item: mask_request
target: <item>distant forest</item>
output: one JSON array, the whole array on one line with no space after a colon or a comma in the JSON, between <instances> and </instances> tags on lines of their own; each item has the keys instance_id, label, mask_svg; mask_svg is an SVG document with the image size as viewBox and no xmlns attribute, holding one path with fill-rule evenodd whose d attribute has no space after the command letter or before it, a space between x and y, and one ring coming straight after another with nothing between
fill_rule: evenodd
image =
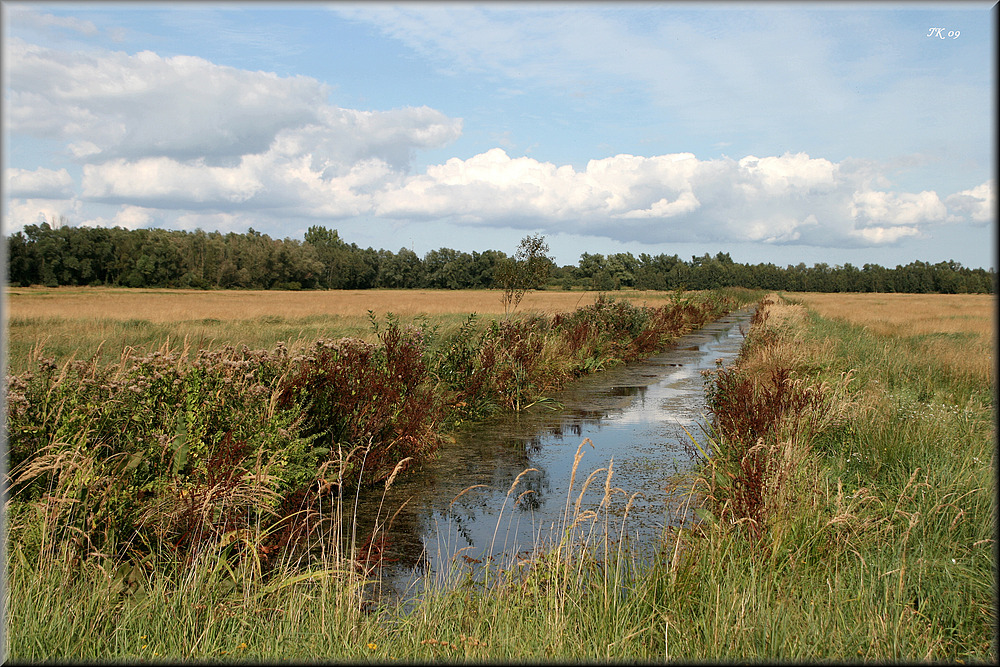
<instances>
[{"instance_id":1,"label":"distant forest","mask_svg":"<svg viewBox=\"0 0 1000 667\"><path fill-rule=\"evenodd\" d=\"M340 238L337 231L318 226L310 227L303 241L287 238L279 241L251 229L246 233L192 232L157 229L91 228L63 226L54 229L44 222L8 236L8 279L10 286L71 285L213 289L328 289L417 288L461 289L494 287L494 269L509 257L496 249L469 253L444 247L427 252L422 258L405 247L395 252L359 247ZM771 290L835 292L995 293L996 269L967 268L954 261L933 264L917 261L893 269L867 263L861 267L820 264L779 267L773 264L740 264L722 252L684 260L675 255L583 254L577 265L550 266L547 288L581 288L606 291L621 289L659 290L700 289L734 286Z\"/></svg>"}]
</instances>

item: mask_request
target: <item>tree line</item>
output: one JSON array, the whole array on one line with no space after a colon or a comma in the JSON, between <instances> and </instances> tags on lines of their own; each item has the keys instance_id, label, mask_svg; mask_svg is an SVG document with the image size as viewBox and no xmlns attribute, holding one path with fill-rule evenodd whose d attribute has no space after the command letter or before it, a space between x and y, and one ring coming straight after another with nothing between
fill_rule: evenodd
<instances>
[{"instance_id":1,"label":"tree line","mask_svg":"<svg viewBox=\"0 0 1000 667\"><path fill-rule=\"evenodd\" d=\"M628 253L618 253L607 256L584 253L578 265L559 277L566 284L580 284L599 290L630 288L647 290L702 289L735 286L757 289L788 291L830 292L979 293L994 294L996 279L995 269L971 269L951 260L934 264L918 261L890 268L868 263L859 268L849 263L833 266L821 262L809 267L802 263L781 268L771 263L746 264L734 262L727 252L714 255L693 256L689 262L677 256L640 254L637 258Z\"/></svg>"},{"instance_id":2,"label":"tree line","mask_svg":"<svg viewBox=\"0 0 1000 667\"><path fill-rule=\"evenodd\" d=\"M8 283L13 286L72 285L214 289L334 289L413 288L463 289L496 287L502 279L504 265L511 259L503 251L466 252L444 247L427 252L422 258L406 247L394 252L357 246L342 239L337 232L318 225L309 228L303 240L273 238L252 229L245 233L111 228L51 227L44 221L7 237ZM837 292L995 293L996 270L970 269L954 261L931 263L916 261L892 269L869 263L861 267L820 264L779 267L771 263L741 264L723 252L683 260L678 255L582 254L578 264L559 267L546 257L549 288L580 288L607 291L622 289L662 290L703 289L732 286L771 290Z\"/></svg>"}]
</instances>

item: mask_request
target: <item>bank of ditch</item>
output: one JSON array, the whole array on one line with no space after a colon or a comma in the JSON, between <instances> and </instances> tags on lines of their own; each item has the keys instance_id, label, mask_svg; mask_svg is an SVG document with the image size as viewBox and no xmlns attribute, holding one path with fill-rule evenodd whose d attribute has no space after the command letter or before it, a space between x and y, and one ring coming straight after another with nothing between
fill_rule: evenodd
<instances>
[{"instance_id":1,"label":"bank of ditch","mask_svg":"<svg viewBox=\"0 0 1000 667\"><path fill-rule=\"evenodd\" d=\"M840 321L824 320L791 300L774 297L762 301L737 364L717 370L709 386L714 434L698 478L702 521L685 542L681 557L661 563L665 574L649 603L663 615L671 655L680 658L900 661L933 660L992 662L996 661L996 518L994 398L990 375L949 374L932 358L913 354L908 341Z\"/></svg>"}]
</instances>

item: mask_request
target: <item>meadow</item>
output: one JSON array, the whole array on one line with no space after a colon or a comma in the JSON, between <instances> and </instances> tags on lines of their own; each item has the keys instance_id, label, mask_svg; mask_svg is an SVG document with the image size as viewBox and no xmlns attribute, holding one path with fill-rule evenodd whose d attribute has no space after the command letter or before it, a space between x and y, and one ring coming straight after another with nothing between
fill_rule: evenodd
<instances>
[{"instance_id":1,"label":"meadow","mask_svg":"<svg viewBox=\"0 0 1000 667\"><path fill-rule=\"evenodd\" d=\"M878 295L809 293L792 297L824 318L861 326L868 333L900 340L905 347L910 364L928 363L935 367L929 373L963 377L973 381L995 382L995 361L997 303L995 295L928 295L906 294Z\"/></svg>"},{"instance_id":2,"label":"meadow","mask_svg":"<svg viewBox=\"0 0 1000 667\"><path fill-rule=\"evenodd\" d=\"M157 349L169 340L175 347L187 341L192 350L225 345L272 349L279 340L292 351L322 338L356 337L374 339L368 311L381 318L390 312L406 321L428 321L444 329L457 329L470 313L478 313L482 319L497 319L505 313L500 290L339 290L323 291L130 289L97 287L7 288L8 364L13 373L27 369L32 351L59 359L88 359L99 352L102 361L117 360L125 348ZM518 310L549 315L593 304L600 293L575 291L528 291ZM648 291L621 291L615 297L639 305L660 305L676 298L676 292Z\"/></svg>"},{"instance_id":3,"label":"meadow","mask_svg":"<svg viewBox=\"0 0 1000 667\"><path fill-rule=\"evenodd\" d=\"M376 381L392 363L430 364L448 409L476 419L494 409L517 409L603 360L621 362L662 346L676 328L721 299L761 299L739 360L705 376L710 411L696 471L675 480L678 495L697 508L698 522L667 534L654 562L636 562L614 537L627 532L628 501L616 494L610 464L600 479L576 480L558 533L543 536L535 557L500 564L492 575L428 584L406 608L367 595L378 568L361 556L356 538L303 509L277 521L252 507L278 507L271 493L318 462L305 455L329 425L290 438L320 402L328 411L344 402L326 380L344 357L369 348L309 344L306 328L299 353L240 353L223 336L211 336L213 351L180 353L154 338L137 354L147 386L127 374L130 362L115 351L109 378L69 360L27 354L35 375L7 384L17 399L7 422L15 441L49 434L11 470L22 496L8 505L14 547L8 551L9 651L14 659L469 660L783 660L996 662L996 515L992 298L988 297L872 295L664 294L659 309L596 298L552 315L532 313L528 300L508 327L500 317L416 316L408 320L366 316L376 299L371 292L360 313L300 314L292 328L310 317L353 317L373 348L398 350L364 369ZM116 423L113 410L88 412L89 388L59 382L74 377L120 386L107 404L127 405L139 419ZM327 453L323 514L349 517L351 496L342 492L343 460ZM92 436L106 427L136 434L148 449L100 459ZM114 481L152 467L156 456L165 474L125 493ZM44 316L10 308L11 318L51 318L34 335L51 335L41 350L48 350L61 323L58 309ZM237 306L230 320L238 336L273 325ZM299 409L279 422L281 391L258 389L271 381L278 389L290 377L297 378L287 396ZM581 515L572 501L587 488L605 496L600 511ZM99 530L129 512L140 519L130 536ZM203 450L208 468L191 463L220 422L232 435ZM163 416L162 404L177 380L185 410ZM77 319L129 321L120 307L112 319L90 308ZM388 487L401 468L385 468L375 481ZM159 332L175 341L180 330L168 319ZM427 385L394 386L401 398ZM352 404L355 428L368 404ZM159 418L167 433L141 430ZM552 298L581 299L581 293L551 294ZM188 358L201 365L180 375ZM431 432L446 425L437 412ZM519 498L515 480L507 499Z\"/></svg>"}]
</instances>

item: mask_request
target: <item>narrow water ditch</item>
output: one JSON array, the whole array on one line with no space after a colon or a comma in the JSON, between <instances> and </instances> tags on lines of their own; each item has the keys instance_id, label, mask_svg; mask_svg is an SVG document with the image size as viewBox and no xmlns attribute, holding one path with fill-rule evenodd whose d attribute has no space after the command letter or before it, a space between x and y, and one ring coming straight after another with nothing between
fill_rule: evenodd
<instances>
[{"instance_id":1,"label":"narrow water ditch","mask_svg":"<svg viewBox=\"0 0 1000 667\"><path fill-rule=\"evenodd\" d=\"M631 549L655 549L667 523L677 520L677 497L670 498L666 489L672 478L693 466L689 435L700 436L706 410L703 370L715 368L717 359L729 364L737 356L752 315L752 308L729 314L680 339L669 351L587 377L551 398L563 407L554 411L538 405L528 411L470 425L456 433L455 442L442 446L435 458L399 477L386 493L379 489L356 499L359 522L367 532L377 515L385 540L371 548L382 557L382 586L401 592L423 575L446 576L453 566L528 553L548 539L563 519L569 495L573 503L589 474L613 462L612 486L622 489L615 502L623 514L628 498L633 498L625 525ZM582 502L597 505L604 495L606 473L597 474ZM574 458L585 437L593 443L582 448L583 456L573 476ZM571 476L576 480L570 495Z\"/></svg>"}]
</instances>

